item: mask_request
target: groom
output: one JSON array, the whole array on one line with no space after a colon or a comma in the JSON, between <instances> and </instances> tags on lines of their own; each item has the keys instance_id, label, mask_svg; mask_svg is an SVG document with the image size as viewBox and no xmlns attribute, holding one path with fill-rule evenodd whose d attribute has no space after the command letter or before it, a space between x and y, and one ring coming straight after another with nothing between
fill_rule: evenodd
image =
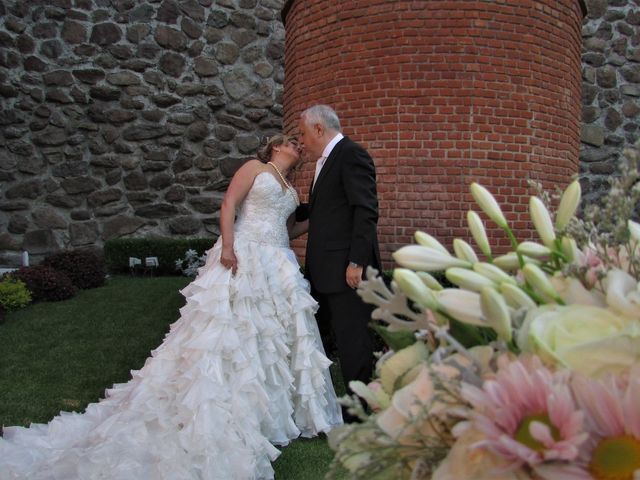
<instances>
[{"instance_id":1,"label":"groom","mask_svg":"<svg viewBox=\"0 0 640 480\"><path fill-rule=\"evenodd\" d=\"M339 118L333 109L325 105L316 105L304 111L299 119L300 143L310 159L317 160L314 179L309 196L309 225L305 264L307 277L310 282L313 295L319 303L322 317L327 318L335 336L340 364L345 384L353 380L359 380L366 383L371 379L373 363L373 338L367 323L371 320L372 306L365 304L357 294L356 289L363 276L363 272L369 264L380 270L379 250L376 232L378 209L375 168L371 157L363 147L342 135Z\"/></svg>"}]
</instances>

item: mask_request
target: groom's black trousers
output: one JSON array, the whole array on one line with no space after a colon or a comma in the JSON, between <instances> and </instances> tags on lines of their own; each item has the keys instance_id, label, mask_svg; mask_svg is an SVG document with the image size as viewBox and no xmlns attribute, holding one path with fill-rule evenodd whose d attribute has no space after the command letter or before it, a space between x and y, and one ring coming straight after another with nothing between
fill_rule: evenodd
<instances>
[{"instance_id":1,"label":"groom's black trousers","mask_svg":"<svg viewBox=\"0 0 640 480\"><path fill-rule=\"evenodd\" d=\"M346 388L351 380L358 380L367 383L371 380L374 360L373 353L373 337L372 332L368 325L371 319L372 305L364 303L355 290L351 289L335 293L320 293L313 289L312 294L319 304L320 308L316 316L321 334L325 339L330 328L335 339L340 366Z\"/></svg>"}]
</instances>

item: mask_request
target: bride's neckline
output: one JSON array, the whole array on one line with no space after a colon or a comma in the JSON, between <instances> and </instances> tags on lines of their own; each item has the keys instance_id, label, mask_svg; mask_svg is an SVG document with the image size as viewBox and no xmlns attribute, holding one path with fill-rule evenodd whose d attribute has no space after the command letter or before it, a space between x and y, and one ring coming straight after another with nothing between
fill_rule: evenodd
<instances>
[{"instance_id":1,"label":"bride's neckline","mask_svg":"<svg viewBox=\"0 0 640 480\"><path fill-rule=\"evenodd\" d=\"M262 174L266 174L266 176L271 177L278 186L280 190L282 195L284 195L288 193L292 196L295 201L296 205L300 205L300 201L297 192L293 186L288 182L284 188L281 183L276 176L276 175L267 170L263 170L256 175L256 178Z\"/></svg>"},{"instance_id":2,"label":"bride's neckline","mask_svg":"<svg viewBox=\"0 0 640 480\"><path fill-rule=\"evenodd\" d=\"M274 162L268 160L267 164L271 166L282 181L283 184L288 188L293 188L293 186L286 178L275 164Z\"/></svg>"}]
</instances>

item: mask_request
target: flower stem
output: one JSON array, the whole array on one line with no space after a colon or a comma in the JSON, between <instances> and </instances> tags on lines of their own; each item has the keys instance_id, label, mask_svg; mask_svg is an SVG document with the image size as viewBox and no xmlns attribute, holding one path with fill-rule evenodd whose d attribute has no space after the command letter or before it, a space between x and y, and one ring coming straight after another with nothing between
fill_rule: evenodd
<instances>
[{"instance_id":1,"label":"flower stem","mask_svg":"<svg viewBox=\"0 0 640 480\"><path fill-rule=\"evenodd\" d=\"M524 267L525 264L523 255L519 252L517 248L519 244L512 230L506 225L503 229L507 235L511 243L511 245L518 258L520 268Z\"/></svg>"}]
</instances>

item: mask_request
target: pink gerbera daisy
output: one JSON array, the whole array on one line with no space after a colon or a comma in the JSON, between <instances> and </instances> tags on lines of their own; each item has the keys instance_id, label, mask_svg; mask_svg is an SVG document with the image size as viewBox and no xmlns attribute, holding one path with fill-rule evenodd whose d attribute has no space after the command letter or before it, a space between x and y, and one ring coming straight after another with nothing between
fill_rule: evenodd
<instances>
[{"instance_id":1,"label":"pink gerbera daisy","mask_svg":"<svg viewBox=\"0 0 640 480\"><path fill-rule=\"evenodd\" d=\"M635 366L626 378L611 376L604 380L596 380L584 377L576 377L572 382L572 388L578 404L585 413L585 425L590 435L588 440L581 446L579 458L575 465L569 470L561 465L549 465L541 469L538 473L547 479L579 478L601 480L632 480L640 478L640 366Z\"/></svg>"},{"instance_id":2,"label":"pink gerbera daisy","mask_svg":"<svg viewBox=\"0 0 640 480\"><path fill-rule=\"evenodd\" d=\"M583 428L583 413L577 408L568 386L568 372L553 374L545 368L536 356L502 363L494 379L485 381L481 389L467 384L463 385L462 394L472 405L471 422L487 437L473 446L486 448L510 462L510 467L515 468L527 465L532 467L546 461L571 461L578 456L580 445L588 438Z\"/></svg>"}]
</instances>

